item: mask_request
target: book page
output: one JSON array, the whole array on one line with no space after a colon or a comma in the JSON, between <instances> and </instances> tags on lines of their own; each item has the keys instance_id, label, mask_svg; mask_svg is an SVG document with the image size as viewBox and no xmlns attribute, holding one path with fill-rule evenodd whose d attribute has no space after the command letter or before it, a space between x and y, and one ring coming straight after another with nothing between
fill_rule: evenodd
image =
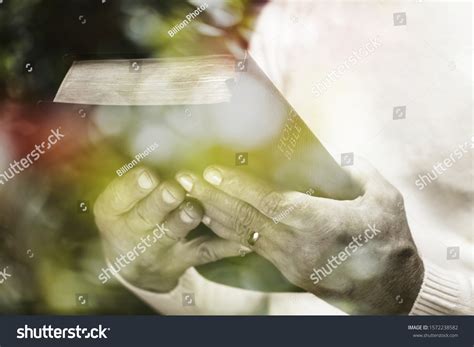
<instances>
[{"instance_id":1,"label":"book page","mask_svg":"<svg viewBox=\"0 0 474 347\"><path fill-rule=\"evenodd\" d=\"M75 61L66 75L55 97L54 102L96 105L170 105L193 104L210 104L230 101L231 92L225 81L235 78L235 62L232 56L216 55L217 56L132 60L97 60Z\"/></svg>"}]
</instances>

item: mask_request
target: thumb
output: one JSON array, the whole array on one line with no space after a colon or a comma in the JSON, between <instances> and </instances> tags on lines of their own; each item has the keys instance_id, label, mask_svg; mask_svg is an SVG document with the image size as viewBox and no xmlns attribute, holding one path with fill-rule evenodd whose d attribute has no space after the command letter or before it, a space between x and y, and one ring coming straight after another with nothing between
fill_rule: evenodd
<instances>
[{"instance_id":1,"label":"thumb","mask_svg":"<svg viewBox=\"0 0 474 347\"><path fill-rule=\"evenodd\" d=\"M374 197L387 196L387 194L396 196L400 195L397 189L382 176L378 170L374 167L363 157L357 156L354 160L354 165L345 169L356 184L360 186L362 190L362 195Z\"/></svg>"}]
</instances>

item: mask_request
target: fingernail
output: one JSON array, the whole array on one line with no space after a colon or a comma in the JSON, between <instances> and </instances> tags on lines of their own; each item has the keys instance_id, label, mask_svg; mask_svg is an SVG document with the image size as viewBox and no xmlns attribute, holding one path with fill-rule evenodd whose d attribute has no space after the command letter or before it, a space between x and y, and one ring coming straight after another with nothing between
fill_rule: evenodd
<instances>
[{"instance_id":1,"label":"fingernail","mask_svg":"<svg viewBox=\"0 0 474 347\"><path fill-rule=\"evenodd\" d=\"M183 222L187 224L189 224L193 222L194 220L186 211L185 209L184 209L180 211L180 217Z\"/></svg>"},{"instance_id":2,"label":"fingernail","mask_svg":"<svg viewBox=\"0 0 474 347\"><path fill-rule=\"evenodd\" d=\"M241 250L249 253L253 251L249 248L245 246L241 245L241 249L240 247Z\"/></svg>"},{"instance_id":3,"label":"fingernail","mask_svg":"<svg viewBox=\"0 0 474 347\"><path fill-rule=\"evenodd\" d=\"M205 170L204 175L205 180L214 185L219 185L222 181L222 177L221 173L217 170L213 168L209 168Z\"/></svg>"},{"instance_id":4,"label":"fingernail","mask_svg":"<svg viewBox=\"0 0 474 347\"><path fill-rule=\"evenodd\" d=\"M211 220L211 218L207 216L203 216L202 220L203 224L208 225L210 224Z\"/></svg>"},{"instance_id":5,"label":"fingernail","mask_svg":"<svg viewBox=\"0 0 474 347\"><path fill-rule=\"evenodd\" d=\"M192 190L193 186L193 179L188 175L182 175L178 177L177 178L178 181L186 191L189 192Z\"/></svg>"},{"instance_id":6,"label":"fingernail","mask_svg":"<svg viewBox=\"0 0 474 347\"><path fill-rule=\"evenodd\" d=\"M162 197L164 201L168 204L170 204L175 203L177 199L175 197L168 189L164 189L162 193Z\"/></svg>"},{"instance_id":7,"label":"fingernail","mask_svg":"<svg viewBox=\"0 0 474 347\"><path fill-rule=\"evenodd\" d=\"M139 176L138 181L138 183L141 188L146 189L150 189L153 185L153 180L150 174L146 171L145 171Z\"/></svg>"}]
</instances>

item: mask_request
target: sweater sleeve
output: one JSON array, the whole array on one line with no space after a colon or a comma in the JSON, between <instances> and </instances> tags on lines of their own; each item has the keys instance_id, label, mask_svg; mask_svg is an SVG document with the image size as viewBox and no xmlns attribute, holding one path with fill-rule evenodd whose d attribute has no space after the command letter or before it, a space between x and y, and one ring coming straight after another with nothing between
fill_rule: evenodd
<instances>
[{"instance_id":1,"label":"sweater sleeve","mask_svg":"<svg viewBox=\"0 0 474 347\"><path fill-rule=\"evenodd\" d=\"M232 287L216 283L208 280L198 273L194 268L189 268L181 278L176 288L167 293L157 293L138 288L131 284L118 274L113 274L121 284L159 313L166 315L322 315L347 315L342 311L338 309L309 293L266 293Z\"/></svg>"},{"instance_id":2,"label":"sweater sleeve","mask_svg":"<svg viewBox=\"0 0 474 347\"><path fill-rule=\"evenodd\" d=\"M444 270L437 267L432 264L425 262L425 270L424 279L419 293L411 310L410 315L470 315L474 314L474 296L473 292L474 282L474 278L462 274Z\"/></svg>"},{"instance_id":3,"label":"sweater sleeve","mask_svg":"<svg viewBox=\"0 0 474 347\"><path fill-rule=\"evenodd\" d=\"M255 315L268 313L268 297L265 293L249 290L242 289L220 284L210 281L201 276L195 268L189 268L180 278L177 286L171 291L167 293L157 293L141 289L132 285L118 274L114 274L118 281L138 297L159 313L166 315Z\"/></svg>"}]
</instances>

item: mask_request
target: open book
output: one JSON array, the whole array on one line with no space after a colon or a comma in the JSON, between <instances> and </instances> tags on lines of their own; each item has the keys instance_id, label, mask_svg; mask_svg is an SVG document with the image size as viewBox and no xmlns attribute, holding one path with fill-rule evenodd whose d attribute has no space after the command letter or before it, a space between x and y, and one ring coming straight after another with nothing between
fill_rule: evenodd
<instances>
[{"instance_id":1,"label":"open book","mask_svg":"<svg viewBox=\"0 0 474 347\"><path fill-rule=\"evenodd\" d=\"M236 166L273 184L279 190L295 190L317 196L344 199L354 198L359 192L346 175L254 61L249 54L239 59L229 55L215 55L196 57L134 60L87 60L74 62L64 79L55 98L55 103L88 105L92 107L88 114L99 117L103 114L126 118L127 127L120 140L126 152L133 158L133 152L126 148L127 144L145 143L156 144L157 148L147 159L147 164L153 167L161 177L172 178L178 170L186 169L201 173L206 166L213 164ZM269 262L255 255L249 255L242 258L221 261L198 268L210 279L232 285L263 290L288 290L289 285ZM257 285L242 283L242 271L253 278L265 278L265 282ZM199 229L207 229L202 224Z\"/></svg>"}]
</instances>

